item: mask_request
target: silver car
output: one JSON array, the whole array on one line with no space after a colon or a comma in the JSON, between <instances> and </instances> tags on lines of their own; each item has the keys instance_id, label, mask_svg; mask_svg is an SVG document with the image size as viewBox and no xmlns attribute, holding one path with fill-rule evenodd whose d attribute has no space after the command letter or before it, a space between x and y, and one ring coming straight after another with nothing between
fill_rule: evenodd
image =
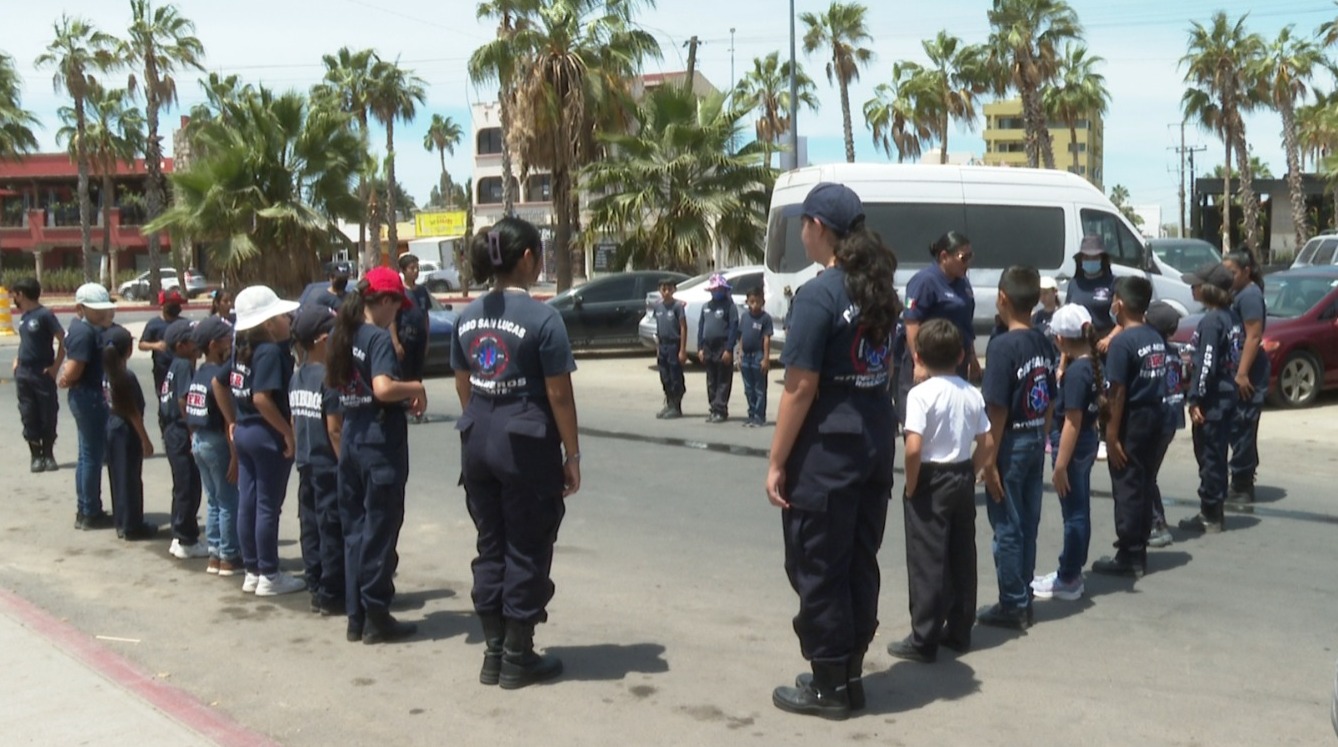
<instances>
[{"instance_id":1,"label":"silver car","mask_svg":"<svg viewBox=\"0 0 1338 747\"><path fill-rule=\"evenodd\" d=\"M162 267L159 272L161 290L179 289L187 298L194 298L207 291L207 279L201 272L189 268L185 274L185 283L184 288L178 277L176 269L171 267ZM119 296L126 300L147 300L149 291L149 272L145 271L133 279L121 284L117 290Z\"/></svg>"},{"instance_id":2,"label":"silver car","mask_svg":"<svg viewBox=\"0 0 1338 747\"><path fill-rule=\"evenodd\" d=\"M703 306L710 300L710 293L705 288L711 272L693 277L678 284L674 299L685 302L688 337L686 349L690 356L697 357L697 331ZM721 272L730 285L733 299L742 314L746 313L746 294L750 289L763 287L764 268L760 266L745 266L725 270ZM656 333L656 322L649 308L662 298L657 291L646 295L646 313L639 325L639 336L644 346L653 349L657 348Z\"/></svg>"}]
</instances>

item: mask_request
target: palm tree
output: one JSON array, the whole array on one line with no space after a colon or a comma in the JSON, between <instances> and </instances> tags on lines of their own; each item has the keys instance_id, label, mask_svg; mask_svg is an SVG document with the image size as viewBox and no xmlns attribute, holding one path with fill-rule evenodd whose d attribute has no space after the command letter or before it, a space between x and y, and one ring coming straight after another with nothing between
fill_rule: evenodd
<instances>
[{"instance_id":1,"label":"palm tree","mask_svg":"<svg viewBox=\"0 0 1338 747\"><path fill-rule=\"evenodd\" d=\"M1256 104L1259 87L1250 80L1250 73L1258 69L1257 59L1264 54L1265 44L1261 36L1245 30L1246 15L1232 24L1224 12L1214 14L1210 28L1193 21L1187 53L1179 63L1186 68L1185 82L1215 99L1220 119L1219 130L1228 149L1233 151L1240 171L1241 195L1246 244L1253 251L1259 247L1259 206L1253 187L1242 114ZM1229 246L1229 222L1224 222L1224 245Z\"/></svg>"},{"instance_id":2,"label":"palm tree","mask_svg":"<svg viewBox=\"0 0 1338 747\"><path fill-rule=\"evenodd\" d=\"M429 152L436 150L439 154L441 170L440 190L448 208L453 206L453 191L450 187L452 183L444 161L444 155L449 151L453 156L455 148L461 141L463 137L463 131L459 124L455 123L451 117L434 114L424 137L423 144L425 150Z\"/></svg>"},{"instance_id":3,"label":"palm tree","mask_svg":"<svg viewBox=\"0 0 1338 747\"><path fill-rule=\"evenodd\" d=\"M675 86L665 86L650 92L637 108L635 125L629 133L600 134L609 155L585 168L585 185L600 196L591 205L590 232L616 234L623 237L621 262L630 259L636 266L669 267L692 272L703 264L703 252L717 246L754 260L761 257L771 170L761 162L761 144L733 154L729 146L750 108L727 105L725 97L717 93L699 101L691 92Z\"/></svg>"},{"instance_id":4,"label":"palm tree","mask_svg":"<svg viewBox=\"0 0 1338 747\"><path fill-rule=\"evenodd\" d=\"M502 131L501 163L503 174L503 208L506 215L512 215L517 197L511 143L512 111L515 105L517 71L521 64L513 40L517 29L525 28L531 15L538 10L538 0L486 0L477 4L476 19L496 19L498 25L496 38L473 52L468 64L469 77L476 85L498 83L500 88L498 97L500 126Z\"/></svg>"},{"instance_id":5,"label":"palm tree","mask_svg":"<svg viewBox=\"0 0 1338 747\"><path fill-rule=\"evenodd\" d=\"M394 126L396 121L410 122L416 114L416 106L426 102L425 82L411 71L401 68L397 62L379 61L373 68L371 86L369 92L369 111L386 129L385 181L390 184L398 184L395 172ZM386 190L386 208L389 250L393 261L398 254L398 240L397 223L399 214L396 190Z\"/></svg>"},{"instance_id":6,"label":"palm tree","mask_svg":"<svg viewBox=\"0 0 1338 747\"><path fill-rule=\"evenodd\" d=\"M653 35L636 27L632 19L642 0L547 0L524 23L517 26L511 39L511 48L520 65L514 70L515 108L509 139L525 166L550 170L556 227L554 245L558 291L571 287L573 276L572 240L579 213L575 197L580 169L597 156L595 133L624 131L620 117L629 110L628 87L645 59L660 57L660 48Z\"/></svg>"},{"instance_id":7,"label":"palm tree","mask_svg":"<svg viewBox=\"0 0 1338 747\"><path fill-rule=\"evenodd\" d=\"M1294 36L1292 25L1282 29L1276 39L1255 62L1255 68L1248 74L1261 86L1259 94L1268 99L1281 116L1293 221L1295 228L1295 247L1299 250L1310 236L1300 165L1300 146L1296 111L1298 102L1303 102L1308 93L1309 82L1316 70L1326 64L1325 56L1319 45L1311 39Z\"/></svg>"},{"instance_id":8,"label":"palm tree","mask_svg":"<svg viewBox=\"0 0 1338 747\"><path fill-rule=\"evenodd\" d=\"M297 92L276 95L267 88L246 86L222 103L217 117L201 126L196 136L202 147L188 169L172 175L175 203L145 230L169 230L207 244L212 265L219 268L229 286L263 281L283 294L296 295L320 269L319 258L338 234L335 219L356 220L365 204L352 190L353 179L368 153L355 119L319 100L312 102Z\"/></svg>"},{"instance_id":9,"label":"palm tree","mask_svg":"<svg viewBox=\"0 0 1338 747\"><path fill-rule=\"evenodd\" d=\"M1338 142L1338 95L1313 92L1315 102L1297 107L1296 113L1302 170L1306 169L1307 160L1317 168L1319 163L1331 150L1334 144Z\"/></svg>"},{"instance_id":10,"label":"palm tree","mask_svg":"<svg viewBox=\"0 0 1338 747\"><path fill-rule=\"evenodd\" d=\"M920 69L914 75L920 79L915 87L921 91L920 95L929 97L925 111L934 118L934 131L941 149L940 164L948 163L948 133L951 121L965 122L970 130L975 128L977 97L987 89L988 79L986 68L987 52L984 47L964 44L962 40L941 30L934 39L922 41L922 46L930 61L930 67Z\"/></svg>"},{"instance_id":11,"label":"palm tree","mask_svg":"<svg viewBox=\"0 0 1338 747\"><path fill-rule=\"evenodd\" d=\"M987 14L992 28L989 41L991 64L996 74L996 91L1001 94L1010 88L1016 90L1021 97L1025 130L1025 142L1029 167L1055 168L1052 139L1049 130L1041 92L1057 75L1060 51L1067 42L1080 40L1082 27L1074 10L1063 0L994 0L993 7Z\"/></svg>"},{"instance_id":12,"label":"palm tree","mask_svg":"<svg viewBox=\"0 0 1338 747\"><path fill-rule=\"evenodd\" d=\"M85 144L94 170L101 177L100 196L102 207L102 250L103 260L101 280L105 285L115 280L117 269L111 242L111 210L116 202L114 179L119 163L130 163L141 150L144 142L144 117L133 104L127 89L106 89L96 86L89 91L86 113ZM71 151L75 152L78 136L75 113L72 107L62 107L58 114L65 125L56 133L57 142L67 144Z\"/></svg>"},{"instance_id":13,"label":"palm tree","mask_svg":"<svg viewBox=\"0 0 1338 747\"><path fill-rule=\"evenodd\" d=\"M169 4L154 8L148 0L131 0L132 21L119 53L132 68L128 86L131 92L141 89L145 100L145 121L147 129L144 152L147 176L146 199L148 218L150 222L162 213L165 202L165 185L162 169L163 156L161 139L158 132L160 111L174 106L177 100L175 73L190 69L202 70L203 45L195 35L194 23L181 15L177 7ZM160 240L157 232L150 232L147 237L149 261L149 292L151 298L156 298L160 287Z\"/></svg>"},{"instance_id":14,"label":"palm tree","mask_svg":"<svg viewBox=\"0 0 1338 747\"><path fill-rule=\"evenodd\" d=\"M769 166L774 148L791 127L788 115L790 104L790 61L780 63L778 52L772 52L764 58L754 58L753 69L744 75L734 90L732 104L759 113L755 126L757 141L763 149L763 162ZM814 81L798 66L795 73L798 104L815 113L820 108Z\"/></svg>"},{"instance_id":15,"label":"palm tree","mask_svg":"<svg viewBox=\"0 0 1338 747\"><path fill-rule=\"evenodd\" d=\"M820 15L806 12L799 15L806 28L802 43L806 54L811 54L820 49L830 50L831 57L825 68L828 82L839 86L847 162L855 162L855 154L849 95L850 82L859 80L860 70L873 59L874 52L860 45L874 41L866 25L867 8L857 3L833 2L827 11Z\"/></svg>"},{"instance_id":16,"label":"palm tree","mask_svg":"<svg viewBox=\"0 0 1338 747\"><path fill-rule=\"evenodd\" d=\"M933 109L933 96L927 85L928 78L923 68L914 62L899 62L893 65L892 82L880 84L874 89L874 97L865 103L863 110L867 126L871 129L874 145L891 157L893 148L897 151L898 162L919 158L925 146L933 141L939 116Z\"/></svg>"},{"instance_id":17,"label":"palm tree","mask_svg":"<svg viewBox=\"0 0 1338 747\"><path fill-rule=\"evenodd\" d=\"M23 154L38 149L38 142L31 128L40 124L35 115L21 106L21 93L22 85L12 57L0 52L0 160L14 159Z\"/></svg>"},{"instance_id":18,"label":"palm tree","mask_svg":"<svg viewBox=\"0 0 1338 747\"><path fill-rule=\"evenodd\" d=\"M97 75L120 66L115 51L117 43L114 37L98 30L84 19L62 15L62 19L54 24L55 37L34 63L38 68L54 68L53 85L56 91L65 90L71 97L77 135L75 156L78 172L77 190L79 202L84 282L92 282L94 275L91 231L92 208L89 190L90 161L85 132L87 121L85 107L90 92L97 84Z\"/></svg>"},{"instance_id":19,"label":"palm tree","mask_svg":"<svg viewBox=\"0 0 1338 747\"><path fill-rule=\"evenodd\" d=\"M1103 75L1095 71L1095 66L1104 62L1103 58L1089 54L1088 49L1080 44L1066 44L1063 57L1059 61L1055 78L1055 83L1045 89L1042 95L1042 102L1048 117L1056 117L1064 121L1069 130L1073 164L1072 173L1080 173L1080 167L1077 137L1077 120L1085 117L1092 118L1104 115L1108 108L1110 97Z\"/></svg>"},{"instance_id":20,"label":"palm tree","mask_svg":"<svg viewBox=\"0 0 1338 747\"><path fill-rule=\"evenodd\" d=\"M1274 178L1272 171L1270 166L1257 156L1252 154L1250 157L1250 169L1253 176L1262 179L1270 179ZM1223 178L1226 171L1224 165L1220 164L1214 167L1211 173L1214 178Z\"/></svg>"},{"instance_id":21,"label":"palm tree","mask_svg":"<svg viewBox=\"0 0 1338 747\"><path fill-rule=\"evenodd\" d=\"M1117 183L1111 189L1109 196L1111 203L1136 227L1140 227L1144 222L1143 218L1135 212L1129 204L1130 197L1130 193L1126 187Z\"/></svg>"},{"instance_id":22,"label":"palm tree","mask_svg":"<svg viewBox=\"0 0 1338 747\"><path fill-rule=\"evenodd\" d=\"M374 50L366 49L355 51L343 46L335 55L324 55L322 59L325 67L323 82L312 88L312 100L319 101L322 108L331 107L352 116L357 123L362 137L368 140L369 96L373 68L378 59ZM379 228L373 231L374 245L369 249L367 231L371 218L370 194L366 183L367 169L359 168L358 173L358 195L365 207L363 215L359 216L359 237L358 248L362 269L368 269L379 262Z\"/></svg>"}]
</instances>

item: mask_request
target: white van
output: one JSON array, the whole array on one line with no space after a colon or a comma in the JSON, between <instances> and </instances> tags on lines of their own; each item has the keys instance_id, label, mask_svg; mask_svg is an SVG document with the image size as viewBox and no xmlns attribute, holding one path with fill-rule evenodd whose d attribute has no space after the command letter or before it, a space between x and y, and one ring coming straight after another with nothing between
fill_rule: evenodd
<instances>
[{"instance_id":1,"label":"white van","mask_svg":"<svg viewBox=\"0 0 1338 747\"><path fill-rule=\"evenodd\" d=\"M808 259L800 238L800 206L813 186L821 182L839 182L853 189L863 200L867 223L896 253L900 265L895 282L902 293L912 275L932 262L929 246L950 229L970 237L975 256L968 274L976 299L975 323L978 352L982 353L993 323L998 282L1002 270L1013 265L1030 265L1057 279L1061 298L1076 269L1073 259L1085 234L1102 236L1117 276L1142 275L1153 280L1155 298L1167 301L1184 314L1200 311L1189 287L1178 278L1161 274L1138 232L1101 192L1081 177L1063 171L1020 168L941 165L839 164L799 169L779 176L773 192L766 241L765 273L766 309L777 320L775 344L784 345L783 324L790 300L784 293L785 287L794 290L817 274L819 267Z\"/></svg>"}]
</instances>

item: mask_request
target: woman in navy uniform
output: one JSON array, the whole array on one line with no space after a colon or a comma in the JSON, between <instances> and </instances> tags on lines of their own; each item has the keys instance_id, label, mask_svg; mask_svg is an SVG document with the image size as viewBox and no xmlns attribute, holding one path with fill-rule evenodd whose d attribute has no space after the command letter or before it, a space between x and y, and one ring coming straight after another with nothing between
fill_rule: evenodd
<instances>
[{"instance_id":1,"label":"woman in navy uniform","mask_svg":"<svg viewBox=\"0 0 1338 747\"><path fill-rule=\"evenodd\" d=\"M388 610L395 594L394 577L398 563L397 544L404 517L405 487L409 471L406 416L423 414L428 400L422 381L403 381L389 328L408 302L399 274L387 267L369 269L353 291L345 296L331 337L326 372L326 385L339 392L344 415L338 464L339 513L345 539L345 599L348 618L347 641L372 644L408 638L417 632L417 625L397 621Z\"/></svg>"},{"instance_id":2,"label":"woman in navy uniform","mask_svg":"<svg viewBox=\"0 0 1338 747\"><path fill-rule=\"evenodd\" d=\"M926 377L923 371L917 372L914 363L914 347L920 325L931 319L944 318L957 327L963 339L964 357L957 374L970 382L979 378L980 368L974 345L974 324L975 302L973 289L967 275L974 254L969 237L950 230L928 248L935 264L918 271L911 279L906 288L907 300L898 347L897 405L899 420L904 420L904 403L911 387Z\"/></svg>"},{"instance_id":3,"label":"woman in navy uniform","mask_svg":"<svg viewBox=\"0 0 1338 747\"><path fill-rule=\"evenodd\" d=\"M522 219L506 218L475 236L470 258L474 279L494 279L492 290L469 305L460 315L451 353L463 414L457 425L462 437L462 479L469 511L478 531L472 598L483 627L486 646L480 681L510 689L553 678L562 672L562 662L551 655L539 656L533 649L534 626L547 620L546 608L555 591L550 576L554 545L565 510L564 499L580 489L579 440L571 374L576 368L564 322L552 308L528 296L541 268L541 240L536 228Z\"/></svg>"},{"instance_id":4,"label":"woman in navy uniform","mask_svg":"<svg viewBox=\"0 0 1338 747\"><path fill-rule=\"evenodd\" d=\"M1259 461L1257 440L1261 411L1268 389L1271 373L1268 356L1261 346L1267 318L1267 312L1263 289L1263 277L1253 253L1246 247L1225 255L1222 263L1234 276L1232 309L1243 326L1244 339L1239 368L1235 378L1239 394L1235 415L1231 422L1230 471L1231 475L1228 502L1249 504L1255 500L1255 479Z\"/></svg>"},{"instance_id":5,"label":"woman in navy uniform","mask_svg":"<svg viewBox=\"0 0 1338 747\"><path fill-rule=\"evenodd\" d=\"M1074 256L1077 271L1067 287L1064 304L1080 304L1089 310L1098 341L1098 350L1104 357L1112 337L1120 331L1111 310L1114 295L1115 276L1111 268L1110 258L1101 236L1089 235L1083 238L1078 254Z\"/></svg>"},{"instance_id":6,"label":"woman in navy uniform","mask_svg":"<svg viewBox=\"0 0 1338 747\"><path fill-rule=\"evenodd\" d=\"M862 204L854 192L841 184L823 183L814 187L803 203L802 238L809 257L826 268L796 294L783 358L787 371L765 485L769 501L782 509L787 574L801 602L794 624L803 656L812 663L812 676L801 675L795 686L775 689L773 704L789 712L840 719L865 705L861 677L864 654L876 630L880 578L876 555L881 543L892 488L895 432L893 404L889 396L892 335L900 309L893 282L897 259L878 237L865 229Z\"/></svg>"}]
</instances>

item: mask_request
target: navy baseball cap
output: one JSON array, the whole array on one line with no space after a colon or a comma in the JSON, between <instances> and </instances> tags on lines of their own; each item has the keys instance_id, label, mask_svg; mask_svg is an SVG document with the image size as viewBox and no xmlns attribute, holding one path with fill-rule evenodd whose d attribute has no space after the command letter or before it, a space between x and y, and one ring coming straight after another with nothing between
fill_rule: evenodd
<instances>
[{"instance_id":1,"label":"navy baseball cap","mask_svg":"<svg viewBox=\"0 0 1338 747\"><path fill-rule=\"evenodd\" d=\"M130 332L124 326L114 324L102 333L102 340L104 347L110 347L115 349L123 355L129 351L133 343L133 338Z\"/></svg>"},{"instance_id":2,"label":"navy baseball cap","mask_svg":"<svg viewBox=\"0 0 1338 747\"><path fill-rule=\"evenodd\" d=\"M217 316L211 316L196 323L191 333L191 339L202 349L208 347L213 341L233 335L233 327L224 319Z\"/></svg>"},{"instance_id":3,"label":"navy baseball cap","mask_svg":"<svg viewBox=\"0 0 1338 747\"><path fill-rule=\"evenodd\" d=\"M174 351L179 344L192 341L191 335L193 323L186 319L178 319L170 324L164 332L164 339L169 351Z\"/></svg>"},{"instance_id":4,"label":"navy baseball cap","mask_svg":"<svg viewBox=\"0 0 1338 747\"><path fill-rule=\"evenodd\" d=\"M824 182L816 185L808 194L803 203L802 214L823 224L837 234L843 236L850 233L864 217L863 203L855 192L843 184Z\"/></svg>"},{"instance_id":5,"label":"navy baseball cap","mask_svg":"<svg viewBox=\"0 0 1338 747\"><path fill-rule=\"evenodd\" d=\"M299 308L292 327L292 333L297 342L304 346L311 346L321 334L329 334L333 329L336 319L336 314L326 306L315 303L309 303Z\"/></svg>"},{"instance_id":6,"label":"navy baseball cap","mask_svg":"<svg viewBox=\"0 0 1338 747\"><path fill-rule=\"evenodd\" d=\"M1165 337L1171 337L1177 330L1182 316L1175 308L1165 301L1156 301L1149 305L1145 317L1145 323Z\"/></svg>"},{"instance_id":7,"label":"navy baseball cap","mask_svg":"<svg viewBox=\"0 0 1338 747\"><path fill-rule=\"evenodd\" d=\"M1233 274L1220 262L1204 264L1193 271L1182 275L1182 281L1191 286L1198 285L1211 285L1227 291L1231 290L1235 279Z\"/></svg>"}]
</instances>

